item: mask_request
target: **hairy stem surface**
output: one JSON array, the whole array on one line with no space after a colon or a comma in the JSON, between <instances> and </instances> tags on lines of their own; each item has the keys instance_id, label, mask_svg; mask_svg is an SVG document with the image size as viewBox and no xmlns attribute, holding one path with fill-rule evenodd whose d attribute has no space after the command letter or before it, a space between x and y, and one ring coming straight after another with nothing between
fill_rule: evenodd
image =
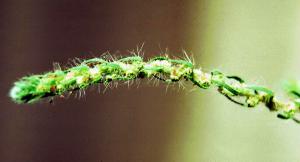
<instances>
[{"instance_id":1,"label":"hairy stem surface","mask_svg":"<svg viewBox=\"0 0 300 162\"><path fill-rule=\"evenodd\" d=\"M298 122L298 120L294 117L296 113L299 113L300 102L299 97L286 102L279 101L271 90L264 87L250 84L246 84L244 80L237 76L229 76L225 75L219 71L205 72L200 69L195 67L193 62L189 59L171 59L167 57L156 57L145 62L140 56L132 56L114 60L107 60L99 58L88 59L73 67L64 70L60 69L38 75L27 76L14 83L14 87L10 90L10 97L17 103L32 103L46 97L63 95L65 92L84 89L91 85L102 83L106 85L114 81L127 81L145 78L155 78L167 83L174 83L183 80L190 81L200 88L205 89L209 88L213 86L217 88L219 92L231 101L237 104L247 107L254 107L261 103L265 105L270 111L277 111L280 118L285 119L289 119L291 118Z\"/></svg>"}]
</instances>

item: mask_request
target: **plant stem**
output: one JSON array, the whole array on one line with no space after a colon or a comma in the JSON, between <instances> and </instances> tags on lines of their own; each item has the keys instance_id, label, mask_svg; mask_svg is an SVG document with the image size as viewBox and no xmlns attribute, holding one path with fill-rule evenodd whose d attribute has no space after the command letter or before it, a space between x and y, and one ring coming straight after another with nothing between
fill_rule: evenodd
<instances>
[{"instance_id":1,"label":"plant stem","mask_svg":"<svg viewBox=\"0 0 300 162\"><path fill-rule=\"evenodd\" d=\"M279 112L278 117L285 119L293 119L299 121L294 117L296 113L299 113L300 102L298 98L285 102L280 101L275 97L273 92L267 88L255 85L246 84L244 80L237 76L227 76L216 70L209 73L203 71L199 68L196 68L193 62L189 59L171 59L167 57L156 57L145 62L140 56L132 56L114 60L106 60L99 58L88 59L73 67L64 70L58 69L44 74L27 76L14 83L14 87L10 90L10 97L17 103L32 103L46 97L63 95L65 92L84 89L91 85L101 83L107 86L110 82L117 81L127 81L144 78L155 78L167 83L174 83L183 80L190 81L197 86L203 89L206 89L213 86L218 88L219 92L231 101L240 105L247 107L254 107L261 103L262 103L271 111L275 111Z\"/></svg>"}]
</instances>

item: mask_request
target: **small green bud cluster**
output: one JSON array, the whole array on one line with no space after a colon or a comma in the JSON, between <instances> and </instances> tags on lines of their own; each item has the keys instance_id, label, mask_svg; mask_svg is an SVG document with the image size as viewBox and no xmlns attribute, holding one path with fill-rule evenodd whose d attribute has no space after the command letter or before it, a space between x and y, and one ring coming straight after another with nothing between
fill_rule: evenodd
<instances>
[{"instance_id":1,"label":"small green bud cluster","mask_svg":"<svg viewBox=\"0 0 300 162\"><path fill-rule=\"evenodd\" d=\"M219 92L233 102L246 107L254 107L263 102L267 108L272 111L279 111L278 117L285 119L293 118L295 121L299 121L293 117L299 112L300 103L298 98L288 102L282 102L276 99L272 91L264 87L246 84L244 80L237 76L227 76L216 70L210 73L206 73L199 68L195 68L194 64L189 59L185 60L177 59L171 59L167 57L156 57L145 62L140 56L132 56L114 60L107 60L100 58L94 58L85 60L73 67L62 70L61 68L53 71L38 75L27 76L14 83L14 87L10 90L10 97L17 103L32 103L44 98L51 96L60 96L66 93L66 92L84 89L92 85L100 83L107 85L111 82L116 81L127 81L145 78L155 78L163 81L167 83L174 83L181 80L190 81L197 86L203 89L207 89L213 85L217 87Z\"/></svg>"},{"instance_id":2,"label":"small green bud cluster","mask_svg":"<svg viewBox=\"0 0 300 162\"><path fill-rule=\"evenodd\" d=\"M33 75L24 77L15 83L10 92L10 96L16 103L31 103L43 98L50 96L62 95L68 91L72 91L86 88L91 85L98 83L102 83L106 85L113 81L127 81L137 79L135 78L165 77L164 82L176 82L183 78L189 78L193 70L193 64L187 61L170 59L166 57L159 57L152 59L145 63L142 58L138 56L132 56L113 61L109 61L99 58L90 59L83 61L78 65L65 70L60 69L40 75Z\"/></svg>"}]
</instances>

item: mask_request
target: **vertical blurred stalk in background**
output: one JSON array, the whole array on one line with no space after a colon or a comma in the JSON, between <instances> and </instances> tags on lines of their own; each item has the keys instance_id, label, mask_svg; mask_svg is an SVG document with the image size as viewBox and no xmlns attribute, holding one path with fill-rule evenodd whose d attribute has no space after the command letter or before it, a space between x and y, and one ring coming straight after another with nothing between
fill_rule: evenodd
<instances>
[{"instance_id":1,"label":"vertical blurred stalk in background","mask_svg":"<svg viewBox=\"0 0 300 162\"><path fill-rule=\"evenodd\" d=\"M299 71L300 65L298 64L300 48L300 3L296 0L281 1L277 0L262 1L258 0L247 1L231 0L222 0L218 1L197 1L191 2L190 11L190 29L187 34L197 63L207 70L217 68L229 74L237 74L250 82L265 85L273 89L278 93L283 94L281 88L283 79L294 77L299 79ZM184 125L180 125L177 134L174 138L169 156L173 161L187 161L191 162L210 161L300 161L300 156L298 146L300 142L300 127L293 122L276 119L276 114L268 113L263 105L255 109L243 108L232 103L213 90L202 92L197 91L187 95L187 104L183 116Z\"/></svg>"}]
</instances>

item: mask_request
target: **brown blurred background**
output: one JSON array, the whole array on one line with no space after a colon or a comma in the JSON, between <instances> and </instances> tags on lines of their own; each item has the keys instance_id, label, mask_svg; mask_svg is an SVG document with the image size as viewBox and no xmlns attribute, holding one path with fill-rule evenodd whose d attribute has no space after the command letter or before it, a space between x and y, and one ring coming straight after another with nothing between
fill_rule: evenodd
<instances>
[{"instance_id":1,"label":"brown blurred background","mask_svg":"<svg viewBox=\"0 0 300 162\"><path fill-rule=\"evenodd\" d=\"M182 48L193 54L197 62L208 70L218 68L230 74L239 74L251 82L265 85L276 90L281 89L280 83L285 78L298 76L300 25L299 2L295 0L288 1L272 0L263 1L259 0L247 1L231 0L209 1L205 0L191 1L170 0L162 1L158 0L146 1L137 0L121 1L112 0L108 1L87 0L83 1L59 0L5 0L0 2L0 51L1 55L0 66L1 77L0 120L0 162L29 161L35 162L46 161L89 161L93 162L138 161L148 162L171 161L182 162L219 161L299 161L300 126L292 122L279 120L274 113L270 113L261 106L257 109L244 109L230 102L213 90L190 92L191 85L185 90L177 90L177 87L166 89L166 85L153 86L145 80L139 87L123 85L107 90L104 94L95 87L88 89L85 97L78 99L72 96L68 99L55 99L53 104L45 102L29 105L17 105L10 101L7 93L15 80L25 75L40 73L53 69L52 62L58 62L65 66L72 57L87 58L98 56L107 51L121 55L129 55L128 50L134 49L144 43L145 58L149 58L159 54L167 48L172 56L183 56Z\"/></svg>"},{"instance_id":2,"label":"brown blurred background","mask_svg":"<svg viewBox=\"0 0 300 162\"><path fill-rule=\"evenodd\" d=\"M129 55L128 50L132 50L144 43L145 57L150 57L159 54L167 48L175 55L182 56L182 48L189 48L186 39L185 32L187 25L186 15L190 12L188 8L189 2L177 0L162 1L158 0L150 1L133 0L129 1L118 1L112 0L106 1L86 0L82 1L64 0L53 0L49 1L41 0L11 0L1 2L1 76L0 151L0 161L6 162L13 161L104 161L162 161L165 156L168 141L176 128L173 121L178 119L176 110L183 100L179 98L176 90L169 90L165 92L165 86L154 86L142 84L140 88L133 86L129 88L125 85L99 94L96 87L88 91L86 96L78 100L73 96L66 100L55 100L53 105L46 103L42 103L31 105L17 105L11 102L7 96L9 89L14 81L24 75L52 70L52 62L58 62L64 65L71 59L76 57L87 58L98 56L107 51L113 53L120 51L115 55Z\"/></svg>"}]
</instances>

